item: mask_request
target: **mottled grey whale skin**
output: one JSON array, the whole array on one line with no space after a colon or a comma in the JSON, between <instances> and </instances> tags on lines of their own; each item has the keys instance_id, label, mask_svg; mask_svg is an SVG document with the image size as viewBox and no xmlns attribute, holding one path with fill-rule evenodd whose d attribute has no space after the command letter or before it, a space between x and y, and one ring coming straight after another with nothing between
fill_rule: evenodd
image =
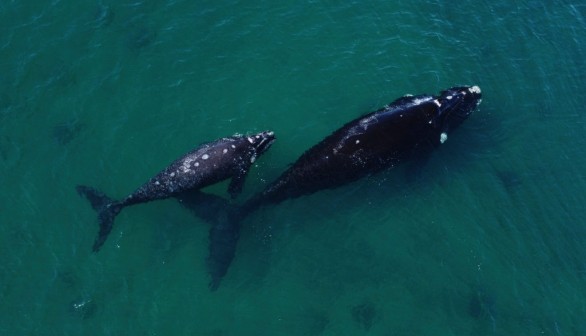
<instances>
[{"instance_id":1,"label":"mottled grey whale skin","mask_svg":"<svg viewBox=\"0 0 586 336\"><path fill-rule=\"evenodd\" d=\"M448 134L465 120L474 110L481 101L481 92L479 86L462 86L444 90L438 96L429 95L405 96L374 112L365 115L349 122L308 150L273 182L261 192L247 201L239 210L229 212L228 218L218 225L214 225L210 231L210 259L214 265L210 288L217 289L222 278L226 274L234 256L239 235L240 222L259 207L310 194L325 189L337 188L371 174L397 166L419 153L429 153L447 140Z\"/></svg>"},{"instance_id":2,"label":"mottled grey whale skin","mask_svg":"<svg viewBox=\"0 0 586 336\"><path fill-rule=\"evenodd\" d=\"M115 201L97 190L86 186L76 186L78 193L89 200L92 206L98 213L100 228L98 236L93 246L93 251L98 251L104 243L112 228L115 217L123 208L132 205L172 197L191 190L197 190L230 178L232 179L227 190L233 198L241 192L246 176L251 166L260 155L267 151L275 139L274 133L270 131L264 131L252 136L237 135L202 144L173 162L132 193L121 201Z\"/></svg>"}]
</instances>

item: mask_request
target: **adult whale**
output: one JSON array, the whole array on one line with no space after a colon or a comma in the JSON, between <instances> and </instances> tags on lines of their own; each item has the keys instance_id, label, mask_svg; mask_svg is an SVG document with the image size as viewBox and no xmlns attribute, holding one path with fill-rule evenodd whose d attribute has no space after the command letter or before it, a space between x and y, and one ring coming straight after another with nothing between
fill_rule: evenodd
<instances>
[{"instance_id":1,"label":"adult whale","mask_svg":"<svg viewBox=\"0 0 586 336\"><path fill-rule=\"evenodd\" d=\"M78 193L88 199L93 207L98 213L100 229L93 246L93 251L97 252L104 243L112 228L115 217L123 208L132 205L175 196L190 190L197 190L224 180L231 178L228 190L233 199L241 192L246 176L251 166L260 155L267 151L275 139L274 133L270 131L264 131L252 136L237 135L202 144L179 158L121 201L115 201L94 188L80 185L76 187Z\"/></svg>"},{"instance_id":2,"label":"adult whale","mask_svg":"<svg viewBox=\"0 0 586 336\"><path fill-rule=\"evenodd\" d=\"M217 288L221 279L226 273L233 258L240 229L240 222L248 215L262 206L277 203L321 190L339 187L363 177L398 165L419 153L428 153L446 141L449 133L462 123L471 114L481 101L481 89L477 86L463 86L446 89L436 96L430 95L405 96L378 110L351 121L340 128L301 155L291 166L261 192L249 200L237 211L233 211L222 224L212 226L210 233L210 255L207 260L213 264L211 289Z\"/></svg>"},{"instance_id":3,"label":"adult whale","mask_svg":"<svg viewBox=\"0 0 586 336\"><path fill-rule=\"evenodd\" d=\"M240 217L245 216L260 206L313 193L320 190L338 187L387 168L392 168L419 153L424 153L444 143L448 137L448 133L458 126L468 117L481 101L481 89L477 86L452 88L442 91L438 96L424 95L403 97L380 109L348 123L305 152L297 161L278 178L244 205Z\"/></svg>"}]
</instances>

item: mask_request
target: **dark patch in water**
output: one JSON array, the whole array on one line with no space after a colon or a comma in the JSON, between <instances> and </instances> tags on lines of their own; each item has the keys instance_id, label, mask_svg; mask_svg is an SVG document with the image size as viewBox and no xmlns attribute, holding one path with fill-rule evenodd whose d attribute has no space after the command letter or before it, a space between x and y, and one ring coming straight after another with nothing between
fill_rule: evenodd
<instances>
[{"instance_id":1,"label":"dark patch in water","mask_svg":"<svg viewBox=\"0 0 586 336\"><path fill-rule=\"evenodd\" d=\"M359 323L367 332L371 328L374 323L375 319L377 316L377 312L374 304L369 301L364 302L364 303L354 306L351 311L352 316L355 322Z\"/></svg>"},{"instance_id":2,"label":"dark patch in water","mask_svg":"<svg viewBox=\"0 0 586 336\"><path fill-rule=\"evenodd\" d=\"M131 32L127 35L126 42L127 47L132 50L138 51L143 49L151 45L155 41L156 37L156 32L146 27L142 26L143 27L136 28Z\"/></svg>"},{"instance_id":3,"label":"dark patch in water","mask_svg":"<svg viewBox=\"0 0 586 336\"><path fill-rule=\"evenodd\" d=\"M210 336L223 336L227 334L222 330L220 329L216 329L209 333Z\"/></svg>"},{"instance_id":4,"label":"dark patch in water","mask_svg":"<svg viewBox=\"0 0 586 336\"><path fill-rule=\"evenodd\" d=\"M55 125L53 128L52 136L59 145L65 145L69 143L80 134L80 133L85 127L85 125L76 120L72 120L74 121L69 121Z\"/></svg>"},{"instance_id":5,"label":"dark patch in water","mask_svg":"<svg viewBox=\"0 0 586 336\"><path fill-rule=\"evenodd\" d=\"M497 178L498 177L502 184L507 190L511 190L521 185L522 184L522 180L520 175L514 171L503 170L500 170L496 171Z\"/></svg>"},{"instance_id":6,"label":"dark patch in water","mask_svg":"<svg viewBox=\"0 0 586 336\"><path fill-rule=\"evenodd\" d=\"M12 97L6 92L2 92L0 95L0 111L1 111L8 109L11 105L12 107Z\"/></svg>"},{"instance_id":7,"label":"dark patch in water","mask_svg":"<svg viewBox=\"0 0 586 336\"><path fill-rule=\"evenodd\" d=\"M3 161L7 161L9 157L9 152L8 145L11 141L9 137L5 136L4 135L1 139L0 137L0 157Z\"/></svg>"},{"instance_id":8,"label":"dark patch in water","mask_svg":"<svg viewBox=\"0 0 586 336\"><path fill-rule=\"evenodd\" d=\"M95 10L92 17L93 26L96 28L104 28L110 25L114 20L114 12L111 7L106 5L100 4Z\"/></svg>"},{"instance_id":9,"label":"dark patch in water","mask_svg":"<svg viewBox=\"0 0 586 336\"><path fill-rule=\"evenodd\" d=\"M476 289L472 294L469 301L468 308L468 314L475 319L493 319L495 311L495 298L484 290L482 289Z\"/></svg>"},{"instance_id":10,"label":"dark patch in water","mask_svg":"<svg viewBox=\"0 0 586 336\"><path fill-rule=\"evenodd\" d=\"M97 311L98 307L94 300L85 298L78 298L70 303L69 309L71 313L85 320L94 316Z\"/></svg>"},{"instance_id":11,"label":"dark patch in water","mask_svg":"<svg viewBox=\"0 0 586 336\"><path fill-rule=\"evenodd\" d=\"M73 272L69 271L58 272L58 279L68 288L75 288L78 282L78 280L76 276Z\"/></svg>"},{"instance_id":12,"label":"dark patch in water","mask_svg":"<svg viewBox=\"0 0 586 336\"><path fill-rule=\"evenodd\" d=\"M21 148L19 143L13 138L9 136L4 135L0 135L0 166L8 167L16 164L20 161L21 155Z\"/></svg>"}]
</instances>

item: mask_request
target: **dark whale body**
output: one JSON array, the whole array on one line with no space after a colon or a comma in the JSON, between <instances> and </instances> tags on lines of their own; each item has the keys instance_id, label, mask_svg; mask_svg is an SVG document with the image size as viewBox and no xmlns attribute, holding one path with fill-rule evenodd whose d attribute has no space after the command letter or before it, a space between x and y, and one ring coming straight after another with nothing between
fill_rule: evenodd
<instances>
[{"instance_id":1,"label":"dark whale body","mask_svg":"<svg viewBox=\"0 0 586 336\"><path fill-rule=\"evenodd\" d=\"M214 226L210 232L210 256L216 268L216 278L212 277L211 286L217 287L222 276L226 273L234 255L236 244L241 221L261 206L280 203L285 200L314 193L320 190L339 187L385 169L394 167L410 158L417 153L429 153L447 140L448 134L468 117L481 101L481 91L477 86L449 88L436 96L429 95L407 96L398 99L385 107L349 122L301 155L291 166L261 192L246 202L239 210L230 212L227 220L218 225L227 236L223 238L216 237L218 244L214 246L213 235L218 236L218 230ZM211 255L213 250L218 257Z\"/></svg>"},{"instance_id":2,"label":"dark whale body","mask_svg":"<svg viewBox=\"0 0 586 336\"><path fill-rule=\"evenodd\" d=\"M401 97L387 106L348 123L305 152L293 165L263 191L244 205L241 216L246 215L261 206L313 193L320 190L338 187L363 177L395 166L407 160L417 153L427 153L447 140L448 133L460 124L474 110L481 100L480 89L476 86L471 87L455 87L441 92L438 96L425 95Z\"/></svg>"},{"instance_id":3,"label":"dark whale body","mask_svg":"<svg viewBox=\"0 0 586 336\"><path fill-rule=\"evenodd\" d=\"M98 213L100 228L98 236L93 246L93 251L98 251L105 241L112 228L115 217L123 208L132 205L172 197L191 190L197 190L230 178L232 179L227 189L233 198L241 192L245 178L253 162L270 147L275 138L273 132L267 131L250 136L237 135L230 137L222 138L215 141L203 144L179 158L121 201L115 201L93 188L85 186L77 186L78 193L88 199L93 207Z\"/></svg>"}]
</instances>

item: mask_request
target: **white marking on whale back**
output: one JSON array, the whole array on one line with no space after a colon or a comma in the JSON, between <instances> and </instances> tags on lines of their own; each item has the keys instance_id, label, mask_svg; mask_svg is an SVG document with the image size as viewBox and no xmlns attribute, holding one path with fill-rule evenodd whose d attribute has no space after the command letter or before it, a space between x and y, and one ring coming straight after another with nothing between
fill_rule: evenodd
<instances>
[{"instance_id":1,"label":"white marking on whale back","mask_svg":"<svg viewBox=\"0 0 586 336\"><path fill-rule=\"evenodd\" d=\"M254 143L254 139L250 137L247 137L247 139L249 142L249 143L253 144Z\"/></svg>"},{"instance_id":2,"label":"white marking on whale back","mask_svg":"<svg viewBox=\"0 0 586 336\"><path fill-rule=\"evenodd\" d=\"M441 107L441 104L438 99L433 100L433 102L439 107ZM451 99L451 96L449 96L448 99Z\"/></svg>"},{"instance_id":3,"label":"white marking on whale back","mask_svg":"<svg viewBox=\"0 0 586 336\"><path fill-rule=\"evenodd\" d=\"M199 166L199 162L195 162L194 166L197 167Z\"/></svg>"},{"instance_id":4,"label":"white marking on whale back","mask_svg":"<svg viewBox=\"0 0 586 336\"><path fill-rule=\"evenodd\" d=\"M370 125L376 124L378 122L377 115L375 114L367 118L360 120L360 124L363 128L366 131Z\"/></svg>"},{"instance_id":5,"label":"white marking on whale back","mask_svg":"<svg viewBox=\"0 0 586 336\"><path fill-rule=\"evenodd\" d=\"M250 160L251 163L254 163L256 159L256 156L252 156Z\"/></svg>"},{"instance_id":6,"label":"white marking on whale back","mask_svg":"<svg viewBox=\"0 0 586 336\"><path fill-rule=\"evenodd\" d=\"M447 133L443 132L442 132L440 136L440 143L443 144L447 139L448 138Z\"/></svg>"},{"instance_id":7,"label":"white marking on whale back","mask_svg":"<svg viewBox=\"0 0 586 336\"><path fill-rule=\"evenodd\" d=\"M231 146L234 150L236 147L236 146L232 144Z\"/></svg>"},{"instance_id":8,"label":"white marking on whale back","mask_svg":"<svg viewBox=\"0 0 586 336\"><path fill-rule=\"evenodd\" d=\"M355 144L359 144L360 142L360 140L356 140Z\"/></svg>"},{"instance_id":9,"label":"white marking on whale back","mask_svg":"<svg viewBox=\"0 0 586 336\"><path fill-rule=\"evenodd\" d=\"M228 149L223 149L223 154L226 154L228 151Z\"/></svg>"},{"instance_id":10,"label":"white marking on whale back","mask_svg":"<svg viewBox=\"0 0 586 336\"><path fill-rule=\"evenodd\" d=\"M203 154L202 157L203 160L207 160L209 157L209 155L207 154Z\"/></svg>"},{"instance_id":11,"label":"white marking on whale back","mask_svg":"<svg viewBox=\"0 0 586 336\"><path fill-rule=\"evenodd\" d=\"M413 100L413 105L419 105L423 103L425 103L433 99L434 98L430 96L426 96L428 97L417 98Z\"/></svg>"}]
</instances>

